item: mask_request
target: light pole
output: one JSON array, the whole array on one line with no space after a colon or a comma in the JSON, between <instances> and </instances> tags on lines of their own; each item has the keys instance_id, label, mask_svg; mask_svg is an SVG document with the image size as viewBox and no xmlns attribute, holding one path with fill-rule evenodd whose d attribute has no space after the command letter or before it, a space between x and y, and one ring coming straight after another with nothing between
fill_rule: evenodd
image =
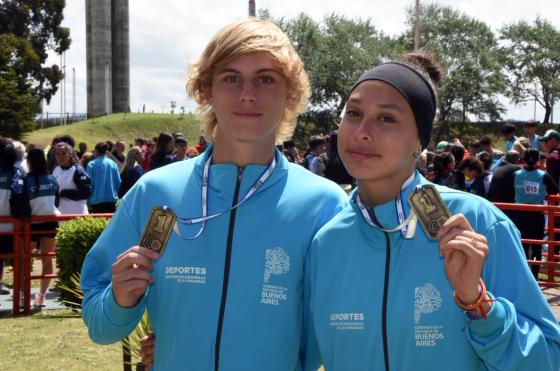
<instances>
[{"instance_id":1,"label":"light pole","mask_svg":"<svg viewBox=\"0 0 560 371\"><path fill-rule=\"evenodd\" d=\"M414 49L415 51L419 50L420 46L420 0L416 0L415 13L415 22L414 43Z\"/></svg>"},{"instance_id":2,"label":"light pole","mask_svg":"<svg viewBox=\"0 0 560 371\"><path fill-rule=\"evenodd\" d=\"M255 10L256 6L255 4L255 0L249 0L249 17L254 17L256 16L256 12Z\"/></svg>"},{"instance_id":3,"label":"light pole","mask_svg":"<svg viewBox=\"0 0 560 371\"><path fill-rule=\"evenodd\" d=\"M73 77L72 82L72 90L73 88L72 94L73 98L72 109L73 117L75 117L76 113L76 73L75 68L72 68Z\"/></svg>"},{"instance_id":4,"label":"light pole","mask_svg":"<svg viewBox=\"0 0 560 371\"><path fill-rule=\"evenodd\" d=\"M66 114L66 68L66 63L65 52L63 52L63 62L64 60L63 69L64 78L63 81L63 102L64 100L63 108L63 112L62 112L64 116L63 123L67 125Z\"/></svg>"}]
</instances>

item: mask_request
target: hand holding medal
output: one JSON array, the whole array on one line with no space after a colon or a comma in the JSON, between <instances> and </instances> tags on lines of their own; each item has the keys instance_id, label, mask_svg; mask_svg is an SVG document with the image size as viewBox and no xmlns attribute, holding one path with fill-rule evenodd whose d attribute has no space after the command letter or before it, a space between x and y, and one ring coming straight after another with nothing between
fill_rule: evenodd
<instances>
[{"instance_id":1,"label":"hand holding medal","mask_svg":"<svg viewBox=\"0 0 560 371\"><path fill-rule=\"evenodd\" d=\"M171 233L176 218L174 213L170 209L163 207L155 207L152 211L139 242L139 245L130 248L118 256L112 267L112 278L113 294L117 303L124 307L131 307L135 306L146 291L149 285L153 283L154 279L150 272L152 268L153 261L157 260L163 252Z\"/></svg>"},{"instance_id":2,"label":"hand holding medal","mask_svg":"<svg viewBox=\"0 0 560 371\"><path fill-rule=\"evenodd\" d=\"M410 204L424 228L429 238L434 239L439 239L439 251L444 260L444 267L447 278L452 286L460 303L474 303L481 299L480 280L482 270L488 251L487 240L484 236L475 232L463 214L457 214L452 216L439 194L433 185L426 185L413 191L409 199Z\"/></svg>"}]
</instances>

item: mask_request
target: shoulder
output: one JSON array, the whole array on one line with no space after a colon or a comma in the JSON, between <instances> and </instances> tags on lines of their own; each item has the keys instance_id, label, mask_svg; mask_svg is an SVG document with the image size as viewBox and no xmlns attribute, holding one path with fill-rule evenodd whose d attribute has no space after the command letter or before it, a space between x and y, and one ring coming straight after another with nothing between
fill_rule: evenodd
<instances>
[{"instance_id":1,"label":"shoulder","mask_svg":"<svg viewBox=\"0 0 560 371\"><path fill-rule=\"evenodd\" d=\"M143 175L145 172L142 166L140 165L138 165L133 168L133 170L134 172L140 175Z\"/></svg>"},{"instance_id":2,"label":"shoulder","mask_svg":"<svg viewBox=\"0 0 560 371\"><path fill-rule=\"evenodd\" d=\"M84 173L84 169L80 164L76 163L74 165L73 163L72 169L77 173Z\"/></svg>"},{"instance_id":3,"label":"shoulder","mask_svg":"<svg viewBox=\"0 0 560 371\"><path fill-rule=\"evenodd\" d=\"M339 185L323 177L317 175L304 168L305 167L292 163L288 163L287 167L288 179L288 185L296 189L293 190L308 195L316 194L320 196L331 195L334 197L347 199L348 197Z\"/></svg>"},{"instance_id":4,"label":"shoulder","mask_svg":"<svg viewBox=\"0 0 560 371\"><path fill-rule=\"evenodd\" d=\"M360 215L358 215L350 203L347 203L339 213L338 213L331 219L321 227L314 237L314 245L327 245L332 246L337 245L330 242L340 240L344 236L356 236L356 230L361 222Z\"/></svg>"},{"instance_id":5,"label":"shoulder","mask_svg":"<svg viewBox=\"0 0 560 371\"><path fill-rule=\"evenodd\" d=\"M58 182L54 176L49 174L48 176L47 174L47 179L49 183L52 183L58 185Z\"/></svg>"}]
</instances>

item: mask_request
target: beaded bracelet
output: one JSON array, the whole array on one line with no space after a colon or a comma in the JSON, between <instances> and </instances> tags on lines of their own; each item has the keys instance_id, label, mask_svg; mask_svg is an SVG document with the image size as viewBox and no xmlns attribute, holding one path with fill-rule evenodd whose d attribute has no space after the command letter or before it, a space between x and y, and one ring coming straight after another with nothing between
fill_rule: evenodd
<instances>
[{"instance_id":1,"label":"beaded bracelet","mask_svg":"<svg viewBox=\"0 0 560 371\"><path fill-rule=\"evenodd\" d=\"M472 304L466 304L461 301L455 291L453 295L457 305L462 309L470 314L470 316L476 318L476 314L477 314L479 310L482 316L485 320L488 316L488 314L484 307L485 303L493 302L494 300L485 299L487 296L487 290L484 281L479 277L479 296L476 301Z\"/></svg>"}]
</instances>

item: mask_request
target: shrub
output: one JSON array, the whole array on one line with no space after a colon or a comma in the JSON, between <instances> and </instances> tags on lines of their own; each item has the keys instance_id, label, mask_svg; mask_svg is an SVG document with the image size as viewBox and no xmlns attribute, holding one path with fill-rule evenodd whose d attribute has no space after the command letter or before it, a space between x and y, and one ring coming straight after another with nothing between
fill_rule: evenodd
<instances>
[{"instance_id":1,"label":"shrub","mask_svg":"<svg viewBox=\"0 0 560 371\"><path fill-rule=\"evenodd\" d=\"M108 223L108 219L100 218L84 217L71 220L60 225L56 238L58 247L57 256L57 265L59 269L57 287L72 287L72 276L80 272L86 255ZM60 302L81 304L81 298L69 291L60 289Z\"/></svg>"}]
</instances>

